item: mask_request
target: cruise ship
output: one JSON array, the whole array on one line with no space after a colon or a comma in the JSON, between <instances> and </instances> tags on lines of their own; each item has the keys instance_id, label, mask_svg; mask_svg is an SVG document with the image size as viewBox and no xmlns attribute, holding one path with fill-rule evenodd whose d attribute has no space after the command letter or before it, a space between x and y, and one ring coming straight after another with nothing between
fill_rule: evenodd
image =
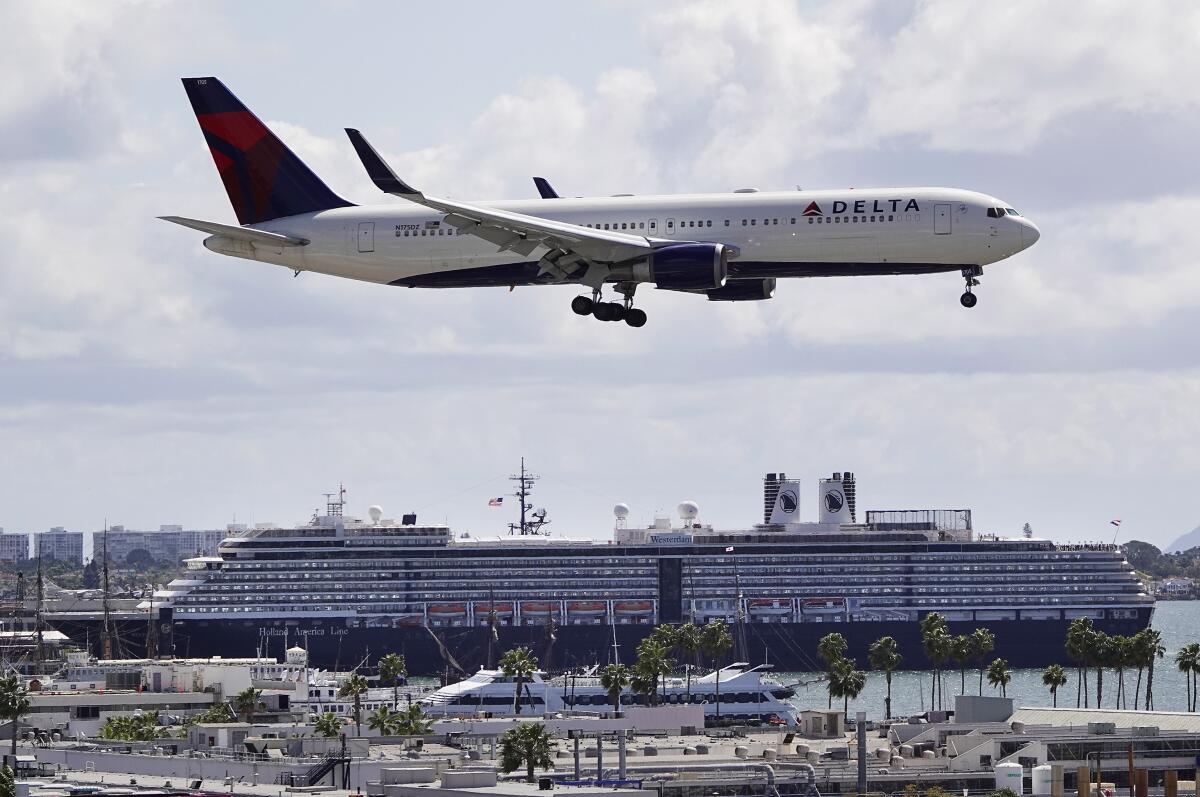
<instances>
[{"instance_id":1,"label":"cruise ship","mask_svg":"<svg viewBox=\"0 0 1200 797\"><path fill-rule=\"evenodd\" d=\"M1116 545L1061 545L1028 536L1005 538L974 532L970 510L869 511L859 520L855 475L837 472L816 485L816 520L801 521L801 484L777 472L765 477L763 523L722 531L701 522L695 503L681 503L678 522L659 517L647 527L631 527L628 507L617 505L610 539L573 538L546 533L546 511L533 512L529 497L535 479L523 467L514 479L520 516L507 533L488 538L454 533L448 526L419 523L415 514L392 521L375 505L364 520L345 515L345 491L328 495L325 511L296 526L258 525L224 539L216 556L189 559L186 573L143 603L141 624L160 656L283 655L289 647L303 646L314 666L351 670L392 651L405 655L411 673L466 677L481 667L493 668L504 649L529 645L544 670L557 672L614 661L632 662L637 644L658 624L728 622L736 643L723 662L769 663L782 671L820 670L815 647L824 634L841 632L861 667L871 642L886 634L897 639L907 667L924 667L918 623L930 611L944 615L954 635L985 626L996 635L995 654L1020 667L1065 661L1063 640L1070 621L1085 616L1109 634L1131 634L1149 625L1154 603ZM61 630L98 649L103 630L76 621Z\"/></svg>"}]
</instances>

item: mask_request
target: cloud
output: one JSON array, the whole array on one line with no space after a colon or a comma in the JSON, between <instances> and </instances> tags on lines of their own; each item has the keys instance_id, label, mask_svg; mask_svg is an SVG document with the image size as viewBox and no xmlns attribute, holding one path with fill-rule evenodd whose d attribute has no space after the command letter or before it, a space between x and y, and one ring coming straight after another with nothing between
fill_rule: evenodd
<instances>
[{"instance_id":1,"label":"cloud","mask_svg":"<svg viewBox=\"0 0 1200 797\"><path fill-rule=\"evenodd\" d=\"M6 30L25 30L0 57L16 79L0 89L0 237L0 416L10 489L37 498L0 521L10 528L86 522L99 502L116 504L129 523L214 523L249 506L278 520L341 477L358 493L449 514L456 523L482 529L495 515L422 497L450 493L464 470L483 479L526 451L543 471L560 527L602 533L610 502L630 499L643 514L695 497L722 523L753 519L761 471L802 466L815 474L841 467L868 473L882 503L907 503L905 491L949 504L974 503L984 521L1010 528L1031 494L1030 511L1074 533L1086 528L1045 485L1071 484L1074 505L1112 505L1112 494L1143 471L1170 469L1182 481L1200 474L1189 448L1199 354L1184 342L1198 336L1194 164L1196 58L1184 43L1197 15L1190 5L1096 6L1085 12L1011 4L963 9L956 4L698 3L622 8L610 34L637 38L639 59L615 58L581 77L547 56L530 72L493 65L505 88L471 106L466 123L444 131L436 111L462 113L463 85L390 62L387 90L353 78L381 68L336 19L301 10L278 32L246 24L237 6L12 7L0 12ZM447 291L390 289L216 256L200 247L200 235L154 220L165 212L229 221L233 215L177 82L178 74L218 73L336 190L354 202L382 202L340 130L342 121L361 127L404 177L432 193L465 198L534 197L530 176L543 174L565 195L941 182L995 192L1035 218L1044 234L1036 248L987 269L975 311L959 308L957 276L783 281L771 302L726 305L644 287L637 294L651 321L643 331L576 318L567 308L574 287ZM1196 525L1174 497L1145 516L1164 529ZM319 41L347 60L333 72L293 55ZM522 21L524 40L546 40L560 21ZM266 54L283 57L295 74L263 76ZM219 514L202 496L223 495Z\"/></svg>"}]
</instances>

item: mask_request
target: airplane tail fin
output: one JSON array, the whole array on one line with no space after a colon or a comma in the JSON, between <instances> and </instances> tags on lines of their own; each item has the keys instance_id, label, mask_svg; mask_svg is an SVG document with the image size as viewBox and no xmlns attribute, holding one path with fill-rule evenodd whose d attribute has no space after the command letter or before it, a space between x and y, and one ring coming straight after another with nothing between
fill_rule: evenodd
<instances>
[{"instance_id":1,"label":"airplane tail fin","mask_svg":"<svg viewBox=\"0 0 1200 797\"><path fill-rule=\"evenodd\" d=\"M240 224L255 224L282 217L353 205L337 195L319 178L215 77L186 78L182 81Z\"/></svg>"}]
</instances>

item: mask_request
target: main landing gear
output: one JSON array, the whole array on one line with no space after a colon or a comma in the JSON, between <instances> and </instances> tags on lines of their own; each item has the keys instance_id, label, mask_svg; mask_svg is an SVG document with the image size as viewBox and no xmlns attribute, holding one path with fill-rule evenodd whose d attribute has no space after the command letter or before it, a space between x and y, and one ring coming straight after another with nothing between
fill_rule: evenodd
<instances>
[{"instance_id":1,"label":"main landing gear","mask_svg":"<svg viewBox=\"0 0 1200 797\"><path fill-rule=\"evenodd\" d=\"M978 297L972 292L972 288L979 285L980 283L977 277L982 275L983 271L982 266L973 266L962 269L962 274L965 280L966 284L965 292L960 296L960 302L964 308L973 308L977 303Z\"/></svg>"},{"instance_id":2,"label":"main landing gear","mask_svg":"<svg viewBox=\"0 0 1200 797\"><path fill-rule=\"evenodd\" d=\"M624 294L624 302L601 302L601 293L599 289L594 290L592 298L584 296L578 296L573 299L571 305L572 311L581 316L591 315L599 321L623 321L631 327L639 328L645 325L647 321L647 316L645 312L632 306L634 286L624 288L618 286L617 291Z\"/></svg>"}]
</instances>

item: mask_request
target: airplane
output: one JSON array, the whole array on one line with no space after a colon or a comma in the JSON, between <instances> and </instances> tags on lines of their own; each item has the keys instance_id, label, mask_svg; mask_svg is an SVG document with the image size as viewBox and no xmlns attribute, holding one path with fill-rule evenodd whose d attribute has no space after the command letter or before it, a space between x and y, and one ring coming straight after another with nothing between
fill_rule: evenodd
<instances>
[{"instance_id":1,"label":"airplane","mask_svg":"<svg viewBox=\"0 0 1200 797\"><path fill-rule=\"evenodd\" d=\"M772 298L778 278L918 274L959 271L966 283L960 304L974 308L982 269L1031 247L1041 235L1036 225L1005 202L983 193L953 188L897 188L770 192L742 188L729 193L561 198L544 178L535 178L540 199L464 202L431 196L400 179L357 129L345 131L374 186L404 202L358 206L338 196L214 76L181 80L236 214L238 225L173 216L159 218L209 234L202 244L216 253L288 267L296 274L312 272L394 286L444 288L570 285L581 291L570 303L575 314L642 327L647 313L634 306L635 291L642 285L706 297L710 301L759 301ZM605 288L621 299L605 301Z\"/></svg>"}]
</instances>

